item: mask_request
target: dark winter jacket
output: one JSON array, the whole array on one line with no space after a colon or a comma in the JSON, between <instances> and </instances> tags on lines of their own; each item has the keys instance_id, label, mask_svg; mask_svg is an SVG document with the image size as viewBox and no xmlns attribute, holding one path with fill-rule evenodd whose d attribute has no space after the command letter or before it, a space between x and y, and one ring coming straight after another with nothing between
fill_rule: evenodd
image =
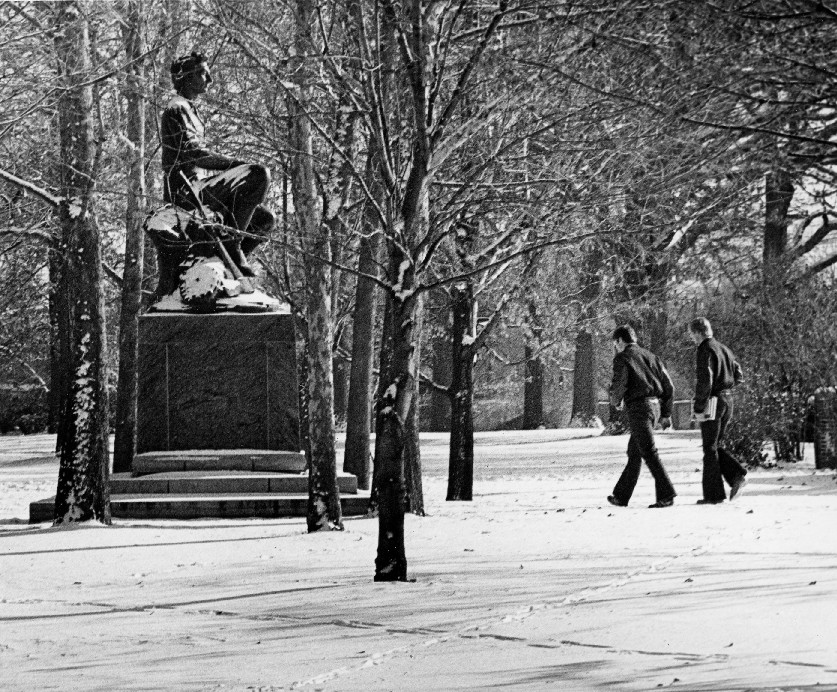
<instances>
[{"instance_id":1,"label":"dark winter jacket","mask_svg":"<svg viewBox=\"0 0 837 692\"><path fill-rule=\"evenodd\" d=\"M708 337L698 345L696 353L696 382L694 402L694 411L700 413L705 409L709 398L733 387L743 380L742 370L733 353L724 345L712 337Z\"/></svg>"},{"instance_id":2,"label":"dark winter jacket","mask_svg":"<svg viewBox=\"0 0 837 692\"><path fill-rule=\"evenodd\" d=\"M651 397L657 397L660 401L662 417L671 417L674 392L672 381L661 360L651 352L634 344L629 344L622 352L616 355L613 361L613 381L611 389L611 403L616 407L624 400L625 404Z\"/></svg>"}]
</instances>

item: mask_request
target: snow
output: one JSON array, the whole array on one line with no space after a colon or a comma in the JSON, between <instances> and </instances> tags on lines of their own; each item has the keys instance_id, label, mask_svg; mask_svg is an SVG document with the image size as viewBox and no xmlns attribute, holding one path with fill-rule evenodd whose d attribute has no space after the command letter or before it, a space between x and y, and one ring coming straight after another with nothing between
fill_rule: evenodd
<instances>
[{"instance_id":1,"label":"snow","mask_svg":"<svg viewBox=\"0 0 837 692\"><path fill-rule=\"evenodd\" d=\"M408 259L403 259L399 266L396 283L392 289L394 294L397 299L403 302L407 300L416 291L413 289L404 289L403 286L405 275L408 270L412 265L412 262Z\"/></svg>"},{"instance_id":2,"label":"snow","mask_svg":"<svg viewBox=\"0 0 837 692\"><path fill-rule=\"evenodd\" d=\"M81 200L77 197L72 197L68 202L69 217L72 219L76 219L80 217L83 210Z\"/></svg>"},{"instance_id":3,"label":"snow","mask_svg":"<svg viewBox=\"0 0 837 692\"><path fill-rule=\"evenodd\" d=\"M347 517L344 531L306 535L305 519L169 521L115 520L112 527L80 525L71 530L25 524L28 502L53 494L57 476L53 436L0 437L0 689L169 690L394 690L517 689L712 690L836 688L837 533L833 528L837 496L834 470L814 470L810 445L803 463L753 471L740 498L718 506L695 506L700 494L700 441L693 430L657 434L660 452L679 494L673 509L647 509L654 498L650 475L644 470L629 508L613 508L605 502L624 463L626 437L593 437L597 430L575 429L476 433L474 502L445 502L448 442L442 433L421 436L427 517L406 516L405 532L410 583L373 583L377 521Z\"/></svg>"}]
</instances>

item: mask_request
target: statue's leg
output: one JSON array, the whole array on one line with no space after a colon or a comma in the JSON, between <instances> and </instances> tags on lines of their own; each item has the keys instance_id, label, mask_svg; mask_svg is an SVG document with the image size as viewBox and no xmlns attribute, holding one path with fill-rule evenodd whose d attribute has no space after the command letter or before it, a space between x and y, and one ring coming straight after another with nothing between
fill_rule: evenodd
<instances>
[{"instance_id":1,"label":"statue's leg","mask_svg":"<svg viewBox=\"0 0 837 692\"><path fill-rule=\"evenodd\" d=\"M158 245L157 250L158 270L159 276L156 291L157 298L159 299L172 293L179 287L180 270L180 265L185 258L186 251L183 247L175 246L164 246Z\"/></svg>"},{"instance_id":2,"label":"statue's leg","mask_svg":"<svg viewBox=\"0 0 837 692\"><path fill-rule=\"evenodd\" d=\"M270 173L264 166L253 164L246 164L220 173L205 181L201 188L200 194L202 202L212 209L223 213L227 222L239 229L246 230L249 226L255 210L263 201L270 184Z\"/></svg>"},{"instance_id":3,"label":"statue's leg","mask_svg":"<svg viewBox=\"0 0 837 692\"><path fill-rule=\"evenodd\" d=\"M247 164L225 171L206 181L201 190L201 199L209 208L223 213L226 223L259 237L225 242L225 247L245 276L254 276L255 273L247 260L247 255L266 238L275 220L272 213L260 205L266 195L270 182L270 173L264 166Z\"/></svg>"},{"instance_id":4,"label":"statue's leg","mask_svg":"<svg viewBox=\"0 0 837 692\"><path fill-rule=\"evenodd\" d=\"M266 241L272 232L276 220L274 215L270 210L260 204L255 209L251 218L250 224L246 230L249 235L242 239L241 248L245 255L249 255L258 245Z\"/></svg>"}]
</instances>

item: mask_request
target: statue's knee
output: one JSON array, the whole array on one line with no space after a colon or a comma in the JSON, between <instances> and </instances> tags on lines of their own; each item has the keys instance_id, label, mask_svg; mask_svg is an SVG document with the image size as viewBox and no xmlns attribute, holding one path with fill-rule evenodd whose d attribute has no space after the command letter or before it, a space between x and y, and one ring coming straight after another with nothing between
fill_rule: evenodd
<instances>
[{"instance_id":1,"label":"statue's knee","mask_svg":"<svg viewBox=\"0 0 837 692\"><path fill-rule=\"evenodd\" d=\"M271 175L268 168L260 164L252 164L250 167L250 177L253 183L264 189L265 191L269 188L271 181Z\"/></svg>"},{"instance_id":2,"label":"statue's knee","mask_svg":"<svg viewBox=\"0 0 837 692\"><path fill-rule=\"evenodd\" d=\"M276 223L276 217L274 213L268 209L263 208L263 212L260 216L260 225L263 235L267 236L271 233Z\"/></svg>"}]
</instances>

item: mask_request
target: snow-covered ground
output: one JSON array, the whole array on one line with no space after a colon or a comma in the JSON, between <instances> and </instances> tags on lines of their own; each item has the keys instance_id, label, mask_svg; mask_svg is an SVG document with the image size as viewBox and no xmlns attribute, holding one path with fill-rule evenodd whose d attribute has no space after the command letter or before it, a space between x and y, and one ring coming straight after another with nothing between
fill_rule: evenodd
<instances>
[{"instance_id":1,"label":"snow-covered ground","mask_svg":"<svg viewBox=\"0 0 837 692\"><path fill-rule=\"evenodd\" d=\"M53 494L57 475L49 436L0 438L0 688L4 690L482 690L486 689L641 690L837 690L837 484L833 471L814 471L812 454L801 464L753 472L740 499L718 506L700 506L700 439L694 431L658 434L658 445L680 496L672 509L647 509L654 498L650 475L644 471L630 508L613 508L605 502L624 462L625 436L571 439L588 431L538 431L477 434L474 502L445 503L447 459L444 435L427 435L421 440L428 517L409 516L405 527L411 583L373 584L377 523L368 519L348 519L345 532L306 535L304 520L116 521L111 528L89 525L60 530L26 523L28 502Z\"/></svg>"}]
</instances>

